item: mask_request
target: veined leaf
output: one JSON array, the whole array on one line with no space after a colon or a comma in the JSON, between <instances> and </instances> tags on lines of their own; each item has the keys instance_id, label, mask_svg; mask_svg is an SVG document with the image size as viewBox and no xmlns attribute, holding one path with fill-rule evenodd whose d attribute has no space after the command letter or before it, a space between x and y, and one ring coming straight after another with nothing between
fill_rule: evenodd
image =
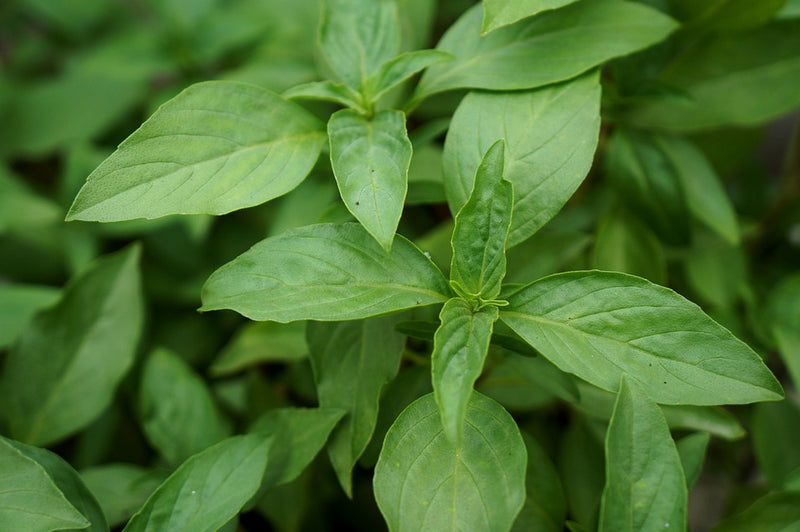
<instances>
[{"instance_id":1,"label":"veined leaf","mask_svg":"<svg viewBox=\"0 0 800 532\"><path fill-rule=\"evenodd\" d=\"M241 327L231 342L226 345L209 369L209 374L217 376L235 373L247 367L261 363L276 362L291 362L308 357L308 347L306 343L306 322L294 322L287 324L280 324L272 322L248 322Z\"/></svg>"},{"instance_id":2,"label":"veined leaf","mask_svg":"<svg viewBox=\"0 0 800 532\"><path fill-rule=\"evenodd\" d=\"M583 271L553 275L530 284L508 296L509 306L501 311L500 319L560 368L604 389L616 392L621 374L625 373L645 387L656 403L693 405L738 404L779 399L783 397L781 386L756 353L705 314L696 306L671 290L630 275L598 271Z\"/></svg>"},{"instance_id":3,"label":"veined leaf","mask_svg":"<svg viewBox=\"0 0 800 532\"><path fill-rule=\"evenodd\" d=\"M124 529L125 532L133 532L159 530L191 530L195 532L214 532L231 520L258 490L264 473L272 440L258 435L245 435L228 438L192 457L183 464L159 486L147 500L144 505L130 520Z\"/></svg>"},{"instance_id":4,"label":"veined leaf","mask_svg":"<svg viewBox=\"0 0 800 532\"><path fill-rule=\"evenodd\" d=\"M325 141L321 123L304 109L259 86L227 81L213 81L194 84L163 105L104 162L92 173L76 198L67 216L67 220L117 221L138 218L155 218L171 214L221 214L260 204L290 191L304 179L313 166Z\"/></svg>"},{"instance_id":5,"label":"veined leaf","mask_svg":"<svg viewBox=\"0 0 800 532\"><path fill-rule=\"evenodd\" d=\"M138 246L132 246L121 252L102 258L68 285L59 304L37 315L25 330L6 361L0 400L12 436L21 441L40 446L55 442L83 428L94 420L110 404L115 388L133 363L142 321L142 301L138 263L140 252Z\"/></svg>"},{"instance_id":6,"label":"veined leaf","mask_svg":"<svg viewBox=\"0 0 800 532\"><path fill-rule=\"evenodd\" d=\"M362 89L367 79L376 72L386 62L394 58L400 48L400 20L395 0L374 0L366 2L359 0L326 0L320 31L320 45L322 53L328 63L342 81L355 90Z\"/></svg>"},{"instance_id":7,"label":"veined leaf","mask_svg":"<svg viewBox=\"0 0 800 532\"><path fill-rule=\"evenodd\" d=\"M286 322L307 319L329 321L358 319L403 309L446 301L451 293L450 288L440 271L418 248L401 236L397 236L391 253L387 253L359 224L320 224L298 228L264 240L212 274L203 289L203 311L230 308L254 320Z\"/></svg>"},{"instance_id":8,"label":"veined leaf","mask_svg":"<svg viewBox=\"0 0 800 532\"><path fill-rule=\"evenodd\" d=\"M645 48L666 38L678 26L672 19L651 8L638 3L615 0L596 0L589 2L580 2L495 31L481 38L482 11L478 5L466 12L444 35L436 48L450 53L455 57L454 61L432 66L426 71L414 95L416 102L435 93L458 88L477 88L495 90L511 90L528 89L569 79L609 60Z\"/></svg>"},{"instance_id":9,"label":"veined leaf","mask_svg":"<svg viewBox=\"0 0 800 532\"><path fill-rule=\"evenodd\" d=\"M687 509L687 487L679 455L661 410L635 382L623 376L619 389L619 394L609 426L606 438L606 484L603 492L599 531L616 532L651 530L682 530L686 529Z\"/></svg>"},{"instance_id":10,"label":"veined leaf","mask_svg":"<svg viewBox=\"0 0 800 532\"><path fill-rule=\"evenodd\" d=\"M452 60L452 55L446 52L438 50L416 50L401 54L385 62L376 73L371 76L367 82L367 90L372 102L376 102L389 91L415 74L434 64Z\"/></svg>"},{"instance_id":11,"label":"veined leaf","mask_svg":"<svg viewBox=\"0 0 800 532\"><path fill-rule=\"evenodd\" d=\"M498 316L497 306L491 305L477 311L473 309L470 303L460 298L452 298L444 305L440 314L441 324L434 337L434 347L432 357L432 380L435 400L439 408L445 433L448 439L454 444L460 443L465 429L465 418L475 382L481 373L488 350L494 324Z\"/></svg>"},{"instance_id":12,"label":"veined leaf","mask_svg":"<svg viewBox=\"0 0 800 532\"><path fill-rule=\"evenodd\" d=\"M310 355L320 406L345 410L347 415L333 432L328 448L329 456L340 483L348 496L352 496L352 469L368 445L376 426L380 396L384 385L397 375L406 338L393 330L400 317L395 315L365 320L329 323L309 323L307 336L310 350Z\"/></svg>"},{"instance_id":13,"label":"veined leaf","mask_svg":"<svg viewBox=\"0 0 800 532\"><path fill-rule=\"evenodd\" d=\"M512 417L496 402L475 392L469 402L463 440L457 447L445 436L439 413L432 394L425 395L404 410L389 430L375 470L374 489L376 500L390 530L400 532L426 530L448 531L465 530L509 530L524 503L525 489L526 449L519 431Z\"/></svg>"},{"instance_id":14,"label":"veined leaf","mask_svg":"<svg viewBox=\"0 0 800 532\"><path fill-rule=\"evenodd\" d=\"M525 92L503 93L470 93L462 101L453 117L445 144L444 156L445 190L451 212L456 213L466 202L472 190L477 169L486 151L499 139L505 139L505 177L514 187L514 212L507 245L511 247L525 240L535 233L557 213L581 183L591 167L598 138L600 123L600 86L597 71L564 84Z\"/></svg>"},{"instance_id":15,"label":"veined leaf","mask_svg":"<svg viewBox=\"0 0 800 532\"><path fill-rule=\"evenodd\" d=\"M533 16L541 12L562 7L575 2L577 0L483 0L483 6L484 12L483 16L482 31L484 35L496 29L516 22L524 18Z\"/></svg>"},{"instance_id":16,"label":"veined leaf","mask_svg":"<svg viewBox=\"0 0 800 532\"><path fill-rule=\"evenodd\" d=\"M451 279L469 294L479 296L483 299L490 300L498 296L505 273L506 266L505 245L511 223L513 202L513 186L504 179L504 142L500 140L492 145L484 156L476 172L472 192L468 200L456 215L452 239L453 254L451 264Z\"/></svg>"},{"instance_id":17,"label":"veined leaf","mask_svg":"<svg viewBox=\"0 0 800 532\"><path fill-rule=\"evenodd\" d=\"M10 440L0 437L0 513L0 528L7 530L50 530L85 529L91 524L65 497L48 474L44 467L15 447Z\"/></svg>"},{"instance_id":18,"label":"veined leaf","mask_svg":"<svg viewBox=\"0 0 800 532\"><path fill-rule=\"evenodd\" d=\"M381 111L371 118L366 118L350 110L340 110L331 117L328 124L328 134L330 142L330 158L341 196L348 209L365 228L386 250L390 250L402 212L407 190L408 171L412 154L412 147L407 135L404 115L401 111L387 110Z\"/></svg>"},{"instance_id":19,"label":"veined leaf","mask_svg":"<svg viewBox=\"0 0 800 532\"><path fill-rule=\"evenodd\" d=\"M367 113L362 104L361 99L358 93L343 83L339 83L330 81L318 81L304 84L293 87L283 93L282 96L287 99L306 99L328 101L340 104L363 113Z\"/></svg>"}]
</instances>

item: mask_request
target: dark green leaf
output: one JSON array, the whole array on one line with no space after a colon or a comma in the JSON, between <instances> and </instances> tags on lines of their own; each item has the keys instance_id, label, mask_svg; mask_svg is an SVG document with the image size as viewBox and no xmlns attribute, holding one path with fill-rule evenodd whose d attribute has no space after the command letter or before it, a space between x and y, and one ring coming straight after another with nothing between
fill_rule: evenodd
<instances>
[{"instance_id":1,"label":"dark green leaf","mask_svg":"<svg viewBox=\"0 0 800 532\"><path fill-rule=\"evenodd\" d=\"M558 474L551 460L537 441L526 432L521 432L527 451L526 497L524 506L512 528L512 532L562 532L566 515L566 503Z\"/></svg>"},{"instance_id":2,"label":"dark green leaf","mask_svg":"<svg viewBox=\"0 0 800 532\"><path fill-rule=\"evenodd\" d=\"M791 475L793 471L800 467L800 448L797 444L800 439L800 407L791 397L786 400L776 403L756 405L753 412L751 432L755 453L762 471L772 487L779 489L784 488L787 480Z\"/></svg>"},{"instance_id":3,"label":"dark green leaf","mask_svg":"<svg viewBox=\"0 0 800 532\"><path fill-rule=\"evenodd\" d=\"M287 324L279 324L271 322L250 322L241 327L234 338L221 352L209 369L209 373L213 375L226 375L235 373L247 367L267 362L290 362L305 358L308 354L308 348L306 342L306 322L294 322Z\"/></svg>"},{"instance_id":4,"label":"dark green leaf","mask_svg":"<svg viewBox=\"0 0 800 532\"><path fill-rule=\"evenodd\" d=\"M794 532L800 524L800 492L775 492L767 495L758 500L747 509L727 519L713 530L713 532Z\"/></svg>"},{"instance_id":5,"label":"dark green leaf","mask_svg":"<svg viewBox=\"0 0 800 532\"><path fill-rule=\"evenodd\" d=\"M796 388L800 388L800 274L794 274L783 279L771 290L767 303L767 319L779 351Z\"/></svg>"},{"instance_id":6,"label":"dark green leaf","mask_svg":"<svg viewBox=\"0 0 800 532\"><path fill-rule=\"evenodd\" d=\"M706 432L699 432L684 437L676 442L676 447L680 456L687 487L690 491L701 474L706 451L710 438L710 434Z\"/></svg>"},{"instance_id":7,"label":"dark green leaf","mask_svg":"<svg viewBox=\"0 0 800 532\"><path fill-rule=\"evenodd\" d=\"M599 222L592 258L592 265L599 269L624 272L646 278L656 283L664 283L666 279L666 262L662 245L652 232L624 209L617 205L610 207Z\"/></svg>"},{"instance_id":8,"label":"dark green leaf","mask_svg":"<svg viewBox=\"0 0 800 532\"><path fill-rule=\"evenodd\" d=\"M81 476L85 484L98 501L110 526L116 526L122 524L129 519L137 509L141 507L150 495L164 479L166 475L161 473L130 464L106 464L81 471Z\"/></svg>"},{"instance_id":9,"label":"dark green leaf","mask_svg":"<svg viewBox=\"0 0 800 532\"><path fill-rule=\"evenodd\" d=\"M569 508L569 515L588 530L596 530L597 515L605 479L603 442L582 418L576 417L566 431L561 433L558 462L560 474Z\"/></svg>"},{"instance_id":10,"label":"dark green leaf","mask_svg":"<svg viewBox=\"0 0 800 532\"><path fill-rule=\"evenodd\" d=\"M21 284L0 284L0 348L10 345L17 337L36 312L51 305L59 299L59 290L50 286Z\"/></svg>"}]
</instances>

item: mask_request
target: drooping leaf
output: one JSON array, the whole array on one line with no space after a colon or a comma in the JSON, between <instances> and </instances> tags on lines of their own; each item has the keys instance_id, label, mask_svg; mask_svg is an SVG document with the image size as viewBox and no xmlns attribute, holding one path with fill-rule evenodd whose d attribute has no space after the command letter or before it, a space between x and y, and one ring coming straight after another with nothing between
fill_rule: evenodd
<instances>
[{"instance_id":1,"label":"drooping leaf","mask_svg":"<svg viewBox=\"0 0 800 532\"><path fill-rule=\"evenodd\" d=\"M661 411L636 382L623 376L619 389L619 394L609 426L606 438L606 483L602 498L599 531L618 532L648 530L682 530L686 528L688 491L679 455Z\"/></svg>"},{"instance_id":2,"label":"drooping leaf","mask_svg":"<svg viewBox=\"0 0 800 532\"><path fill-rule=\"evenodd\" d=\"M17 337L36 312L56 302L59 296L59 292L56 288L44 285L14 284L0 284L0 348L10 345Z\"/></svg>"},{"instance_id":3,"label":"drooping leaf","mask_svg":"<svg viewBox=\"0 0 800 532\"><path fill-rule=\"evenodd\" d=\"M498 311L496 306L491 305L479 310L473 309L470 303L460 298L452 298L444 305L440 314L441 325L435 333L432 360L432 380L435 400L439 408L445 433L448 439L455 445L461 442L464 431L468 405L473 393L473 385L481 373L488 350L494 322L498 319Z\"/></svg>"},{"instance_id":4,"label":"drooping leaf","mask_svg":"<svg viewBox=\"0 0 800 532\"><path fill-rule=\"evenodd\" d=\"M527 285L509 296L509 306L501 310L500 319L560 368L604 389L615 392L623 372L648 389L649 394L657 403L693 405L736 404L779 399L783 396L781 386L756 353L705 314L695 305L669 289L655 285L641 278L619 273L596 271L584 271L553 275Z\"/></svg>"},{"instance_id":5,"label":"drooping leaf","mask_svg":"<svg viewBox=\"0 0 800 532\"><path fill-rule=\"evenodd\" d=\"M527 451L526 494L525 503L512 529L513 532L535 531L540 532L562 532L566 516L566 502L560 480L555 467L551 460L538 442L526 432L521 432Z\"/></svg>"},{"instance_id":6,"label":"drooping leaf","mask_svg":"<svg viewBox=\"0 0 800 532\"><path fill-rule=\"evenodd\" d=\"M51 530L84 529L90 526L90 522L66 499L42 465L19 450L7 439L0 437L0 527L4 530Z\"/></svg>"},{"instance_id":7,"label":"drooping leaf","mask_svg":"<svg viewBox=\"0 0 800 532\"><path fill-rule=\"evenodd\" d=\"M140 332L143 312L138 269L140 247L132 246L118 253L102 258L68 285L59 303L37 315L23 332L18 342L7 358L1 386L0 402L12 436L26 443L42 446L55 442L85 427L103 412L110 403L115 389L132 364Z\"/></svg>"},{"instance_id":8,"label":"drooping leaf","mask_svg":"<svg viewBox=\"0 0 800 532\"><path fill-rule=\"evenodd\" d=\"M796 530L800 522L800 492L796 491L772 492L759 499L745 510L730 517L714 528L711 532L752 532L756 529L760 532L787 532Z\"/></svg>"},{"instance_id":9,"label":"drooping leaf","mask_svg":"<svg viewBox=\"0 0 800 532\"><path fill-rule=\"evenodd\" d=\"M679 454L686 482L687 489L691 490L701 473L707 447L710 440L710 434L706 432L698 432L684 437L676 442L676 447Z\"/></svg>"},{"instance_id":10,"label":"drooping leaf","mask_svg":"<svg viewBox=\"0 0 800 532\"><path fill-rule=\"evenodd\" d=\"M592 257L592 266L598 269L623 272L642 277L656 283L664 283L666 279L666 261L661 243L651 231L623 208L617 205L609 208L599 222Z\"/></svg>"},{"instance_id":11,"label":"drooping leaf","mask_svg":"<svg viewBox=\"0 0 800 532\"><path fill-rule=\"evenodd\" d=\"M508 240L509 247L520 243L535 233L556 214L578 187L590 169L598 139L600 120L600 88L598 74L594 72L564 84L530 91L510 93L471 93L462 101L454 115L446 140L444 153L445 189L451 212L456 213L466 202L472 190L477 168L487 150L499 139L505 139L505 177L514 187L514 214Z\"/></svg>"},{"instance_id":12,"label":"drooping leaf","mask_svg":"<svg viewBox=\"0 0 800 532\"><path fill-rule=\"evenodd\" d=\"M97 500L110 526L117 526L128 520L134 512L140 508L151 494L161 483L165 479L166 474L131 464L112 463L81 470L81 478Z\"/></svg>"},{"instance_id":13,"label":"drooping leaf","mask_svg":"<svg viewBox=\"0 0 800 532\"><path fill-rule=\"evenodd\" d=\"M751 433L755 454L761 470L771 486L776 489L784 488L793 471L800 468L800 450L796 444L800 436L800 406L792 397L776 403L756 405L753 411Z\"/></svg>"},{"instance_id":14,"label":"drooping leaf","mask_svg":"<svg viewBox=\"0 0 800 532\"><path fill-rule=\"evenodd\" d=\"M494 143L485 154L476 172L472 192L468 200L456 215L452 239L453 256L451 262L451 279L470 295L479 295L482 299L491 300L498 296L505 273L506 262L505 245L512 219L513 189L512 184L504 179L504 142L501 140Z\"/></svg>"},{"instance_id":15,"label":"drooping leaf","mask_svg":"<svg viewBox=\"0 0 800 532\"><path fill-rule=\"evenodd\" d=\"M457 447L445 436L439 413L432 394L421 397L402 412L387 434L375 472L374 487L376 501L391 531L436 530L440 531L473 530L508 530L524 504L526 456L525 444L512 417L495 402L474 392L467 409L466 424L462 442Z\"/></svg>"},{"instance_id":16,"label":"drooping leaf","mask_svg":"<svg viewBox=\"0 0 800 532\"><path fill-rule=\"evenodd\" d=\"M304 109L263 88L238 82L212 81L193 85L162 106L103 163L91 174L69 211L67 220L117 221L138 218L156 218L171 214L222 214L262 203L288 192L304 179L314 164L324 143L324 134L321 123Z\"/></svg>"},{"instance_id":17,"label":"drooping leaf","mask_svg":"<svg viewBox=\"0 0 800 532\"><path fill-rule=\"evenodd\" d=\"M495 31L481 38L482 10L477 6L466 12L445 34L436 48L451 53L455 59L451 62L434 65L425 72L413 98L418 100L436 93L457 88L477 88L495 90L512 90L527 89L567 80L609 60L645 48L666 38L677 26L673 20L657 11L642 4L617 0L598 0L590 2L579 2Z\"/></svg>"},{"instance_id":18,"label":"drooping leaf","mask_svg":"<svg viewBox=\"0 0 800 532\"><path fill-rule=\"evenodd\" d=\"M483 12L482 32L484 35L496 29L516 22L525 18L533 16L541 12L565 6L577 0L483 0Z\"/></svg>"},{"instance_id":19,"label":"drooping leaf","mask_svg":"<svg viewBox=\"0 0 800 532\"><path fill-rule=\"evenodd\" d=\"M394 331L394 326L400 318L396 315L359 321L324 323L310 323L308 330L308 340L312 365L320 406L345 410L347 415L333 432L328 448L329 456L340 483L348 496L352 496L352 469L369 443L376 425L381 391L386 383L392 380L398 372L405 341L403 336Z\"/></svg>"},{"instance_id":20,"label":"drooping leaf","mask_svg":"<svg viewBox=\"0 0 800 532\"><path fill-rule=\"evenodd\" d=\"M290 362L305 358L308 354L308 348L306 342L306 322L294 322L286 324L279 324L272 322L249 322L241 327L234 338L225 347L209 368L209 373L213 375L229 375L250 366L267 362Z\"/></svg>"},{"instance_id":21,"label":"drooping leaf","mask_svg":"<svg viewBox=\"0 0 800 532\"><path fill-rule=\"evenodd\" d=\"M387 110L381 111L371 118L366 118L350 110L341 110L334 114L328 122L331 162L342 199L349 210L386 250L390 250L394 235L402 213L407 190L408 171L412 154L412 147L407 135L404 115L401 111Z\"/></svg>"},{"instance_id":22,"label":"drooping leaf","mask_svg":"<svg viewBox=\"0 0 800 532\"><path fill-rule=\"evenodd\" d=\"M148 440L171 465L177 466L193 455L228 437L232 429L215 404L213 398L204 381L179 356L168 350L160 348L149 354L142 370L140 396L140 407L142 419L142 428Z\"/></svg>"},{"instance_id":23,"label":"drooping leaf","mask_svg":"<svg viewBox=\"0 0 800 532\"><path fill-rule=\"evenodd\" d=\"M230 308L252 319L285 322L307 319L327 321L357 319L423 305L444 302L450 294L449 286L439 270L418 248L401 236L396 237L391 253L387 253L359 224L320 224L300 228L266 239L215 272L203 287L203 311Z\"/></svg>"}]
</instances>

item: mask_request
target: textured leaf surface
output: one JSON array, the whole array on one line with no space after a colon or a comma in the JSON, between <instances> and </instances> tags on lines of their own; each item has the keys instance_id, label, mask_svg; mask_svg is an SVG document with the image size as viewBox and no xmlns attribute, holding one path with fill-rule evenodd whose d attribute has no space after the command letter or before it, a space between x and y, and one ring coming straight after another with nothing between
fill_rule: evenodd
<instances>
[{"instance_id":1,"label":"textured leaf surface","mask_svg":"<svg viewBox=\"0 0 800 532\"><path fill-rule=\"evenodd\" d=\"M212 274L203 289L203 310L232 309L252 319L285 322L307 319L327 321L357 319L422 305L444 302L450 293L449 286L439 270L418 248L401 236L396 237L391 253L387 253L359 224L320 224L300 228L263 241Z\"/></svg>"},{"instance_id":2,"label":"textured leaf surface","mask_svg":"<svg viewBox=\"0 0 800 532\"><path fill-rule=\"evenodd\" d=\"M308 330L310 355L320 406L345 410L348 414L334 431L328 446L328 454L340 483L348 495L352 495L352 469L370 441L376 426L380 397L383 386L397 375L406 338L393 330L399 316L388 316L358 321L327 323L310 323Z\"/></svg>"},{"instance_id":3,"label":"textured leaf surface","mask_svg":"<svg viewBox=\"0 0 800 532\"><path fill-rule=\"evenodd\" d=\"M532 235L556 214L581 183L591 167L598 138L600 122L600 87L597 73L590 73L568 83L536 90L511 93L471 93L462 101L453 117L447 137L444 150L445 189L451 212L456 213L466 202L472 190L477 169L486 151L499 139L505 139L505 177L514 187L514 214L508 240L508 246L516 245Z\"/></svg>"},{"instance_id":4,"label":"textured leaf surface","mask_svg":"<svg viewBox=\"0 0 800 532\"><path fill-rule=\"evenodd\" d=\"M476 171L472 192L468 200L456 215L452 239L453 254L451 264L451 279L459 284L468 294L478 295L487 300L496 298L499 294L506 267L505 246L512 218L513 196L513 186L503 178L504 158L504 142L498 141L489 148Z\"/></svg>"},{"instance_id":5,"label":"textured leaf surface","mask_svg":"<svg viewBox=\"0 0 800 532\"><path fill-rule=\"evenodd\" d=\"M485 37L481 37L482 10L477 6L466 12L444 35L436 48L450 53L455 57L454 61L431 66L425 73L415 94L417 100L438 92L459 88L477 88L495 90L513 90L526 89L567 80L615 57L627 54L659 42L672 32L677 26L673 20L653 9L637 3L614 0L596 0L591 2L579 2L493 32Z\"/></svg>"},{"instance_id":6,"label":"textured leaf surface","mask_svg":"<svg viewBox=\"0 0 800 532\"><path fill-rule=\"evenodd\" d=\"M408 171L412 154L412 147L407 135L404 113L392 110L385 110L368 119L350 110L340 110L331 117L328 126L331 162L342 199L349 210L386 250L390 249L402 212L407 190Z\"/></svg>"},{"instance_id":7,"label":"textured leaf surface","mask_svg":"<svg viewBox=\"0 0 800 532\"><path fill-rule=\"evenodd\" d=\"M432 357L432 381L436 402L439 407L446 436L454 443L460 442L463 435L468 404L473 394L473 385L481 373L488 350L494 324L498 316L497 306L488 306L476 312L471 307L469 303L459 298L453 298L444 305L440 314L441 324L434 336L434 347Z\"/></svg>"},{"instance_id":8,"label":"textured leaf surface","mask_svg":"<svg viewBox=\"0 0 800 532\"><path fill-rule=\"evenodd\" d=\"M659 408L636 383L623 377L613 415L610 422L606 438L606 483L602 498L599 531L618 532L649 530L682 530L686 529L687 509L687 487L679 455L672 439L665 419Z\"/></svg>"},{"instance_id":9,"label":"textured leaf surface","mask_svg":"<svg viewBox=\"0 0 800 532\"><path fill-rule=\"evenodd\" d=\"M783 395L781 387L756 353L705 314L696 306L671 290L630 275L598 271L584 271L553 275L530 284L509 296L509 307L501 311L501 319L540 352L563 370L574 374L603 389L616 391L622 373L626 373L645 387L652 398L659 403L704 405L745 403L780 399Z\"/></svg>"},{"instance_id":10,"label":"textured leaf surface","mask_svg":"<svg viewBox=\"0 0 800 532\"><path fill-rule=\"evenodd\" d=\"M138 218L155 218L171 214L222 214L262 203L290 191L304 179L314 164L324 143L322 124L304 109L263 88L238 82L212 81L193 85L162 106L103 163L91 174L69 211L67 220L117 221Z\"/></svg>"},{"instance_id":11,"label":"textured leaf surface","mask_svg":"<svg viewBox=\"0 0 800 532\"><path fill-rule=\"evenodd\" d=\"M383 64L379 70L368 80L369 86L369 94L375 103L387 92L420 71L434 64L451 60L452 56L448 53L438 50L417 50L401 54Z\"/></svg>"},{"instance_id":12,"label":"textured leaf surface","mask_svg":"<svg viewBox=\"0 0 800 532\"><path fill-rule=\"evenodd\" d=\"M6 360L0 402L12 436L23 442L41 446L57 441L88 425L110 404L115 388L133 362L142 322L142 304L138 266L140 252L137 245L115 254L101 258L67 287L61 300L57 305L37 315L22 334L19 341Z\"/></svg>"},{"instance_id":13,"label":"textured leaf surface","mask_svg":"<svg viewBox=\"0 0 800 532\"><path fill-rule=\"evenodd\" d=\"M259 488L267 462L271 440L258 435L247 435L229 438L192 457L182 465L156 489L143 506L131 519L125 527L125 532L173 530L191 530L195 532L214 532L231 520Z\"/></svg>"},{"instance_id":14,"label":"textured leaf surface","mask_svg":"<svg viewBox=\"0 0 800 532\"><path fill-rule=\"evenodd\" d=\"M43 466L16 448L10 440L0 437L0 530L50 530L85 529L90 525L89 521L69 502L58 488Z\"/></svg>"},{"instance_id":15,"label":"textured leaf surface","mask_svg":"<svg viewBox=\"0 0 800 532\"><path fill-rule=\"evenodd\" d=\"M456 448L445 435L438 410L432 394L423 396L404 410L389 430L375 471L374 490L378 505L391 531L437 530L442 531L471 530L509 530L524 502L525 489L526 449L516 423L504 409L492 400L474 392L467 410L466 424L462 443Z\"/></svg>"},{"instance_id":16,"label":"textured leaf surface","mask_svg":"<svg viewBox=\"0 0 800 532\"><path fill-rule=\"evenodd\" d=\"M505 26L547 10L555 9L575 2L577 0L483 0L484 9L482 29L483 33L488 33L500 27Z\"/></svg>"}]
</instances>

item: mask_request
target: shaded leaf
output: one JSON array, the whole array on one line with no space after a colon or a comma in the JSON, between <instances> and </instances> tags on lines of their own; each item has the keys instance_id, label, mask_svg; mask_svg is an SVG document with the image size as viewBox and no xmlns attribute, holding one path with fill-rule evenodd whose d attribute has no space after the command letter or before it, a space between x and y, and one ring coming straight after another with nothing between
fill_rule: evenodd
<instances>
[{"instance_id":1,"label":"shaded leaf","mask_svg":"<svg viewBox=\"0 0 800 532\"><path fill-rule=\"evenodd\" d=\"M81 471L81 479L97 500L110 526L117 526L128 520L165 478L166 474L151 470L131 464L113 463L90 468Z\"/></svg>"},{"instance_id":2,"label":"shaded leaf","mask_svg":"<svg viewBox=\"0 0 800 532\"><path fill-rule=\"evenodd\" d=\"M710 438L710 434L706 432L698 432L684 437L676 442L676 447L680 457L687 487L690 491L701 474L706 451Z\"/></svg>"},{"instance_id":3,"label":"shaded leaf","mask_svg":"<svg viewBox=\"0 0 800 532\"><path fill-rule=\"evenodd\" d=\"M308 348L306 342L306 322L294 322L286 324L279 324L272 322L250 322L243 325L237 332L233 339L224 348L209 368L209 373L213 375L228 375L257 364L268 362L289 362L299 360L308 356Z\"/></svg>"},{"instance_id":4,"label":"shaded leaf","mask_svg":"<svg viewBox=\"0 0 800 532\"><path fill-rule=\"evenodd\" d=\"M483 35L496 29L516 22L524 18L533 16L541 12L561 7L575 2L577 0L483 0L484 10L482 28Z\"/></svg>"},{"instance_id":5,"label":"shaded leaf","mask_svg":"<svg viewBox=\"0 0 800 532\"><path fill-rule=\"evenodd\" d=\"M780 402L756 405L753 411L751 433L755 454L761 470L771 486L776 489L785 488L787 481L793 472L800 467L800 449L797 444L800 439L800 407L792 398Z\"/></svg>"},{"instance_id":6,"label":"shaded leaf","mask_svg":"<svg viewBox=\"0 0 800 532\"><path fill-rule=\"evenodd\" d=\"M55 303L59 297L59 289L43 285L17 284L0 284L0 348L8 346L14 341L36 312Z\"/></svg>"},{"instance_id":7,"label":"shaded leaf","mask_svg":"<svg viewBox=\"0 0 800 532\"><path fill-rule=\"evenodd\" d=\"M539 443L526 432L521 432L527 451L526 496L523 508L514 524L512 531L519 532L527 531L546 532L562 532L566 516L567 507L558 473L554 465Z\"/></svg>"},{"instance_id":8,"label":"shaded leaf","mask_svg":"<svg viewBox=\"0 0 800 532\"><path fill-rule=\"evenodd\" d=\"M796 529L800 523L800 492L793 492L776 492L767 495L758 500L747 509L725 520L719 526L712 528L713 532L752 532L756 529L760 532L787 532Z\"/></svg>"},{"instance_id":9,"label":"shaded leaf","mask_svg":"<svg viewBox=\"0 0 800 532\"><path fill-rule=\"evenodd\" d=\"M378 71L373 74L367 82L369 88L367 93L373 102L377 102L380 98L395 87L415 74L434 64L452 60L452 55L446 52L438 50L416 50L401 54L385 62Z\"/></svg>"},{"instance_id":10,"label":"shaded leaf","mask_svg":"<svg viewBox=\"0 0 800 532\"><path fill-rule=\"evenodd\" d=\"M651 231L623 208L612 205L598 223L598 228L592 256L592 265L598 269L623 272L646 278L656 283L664 283L666 279L666 261L661 243Z\"/></svg>"}]
</instances>

